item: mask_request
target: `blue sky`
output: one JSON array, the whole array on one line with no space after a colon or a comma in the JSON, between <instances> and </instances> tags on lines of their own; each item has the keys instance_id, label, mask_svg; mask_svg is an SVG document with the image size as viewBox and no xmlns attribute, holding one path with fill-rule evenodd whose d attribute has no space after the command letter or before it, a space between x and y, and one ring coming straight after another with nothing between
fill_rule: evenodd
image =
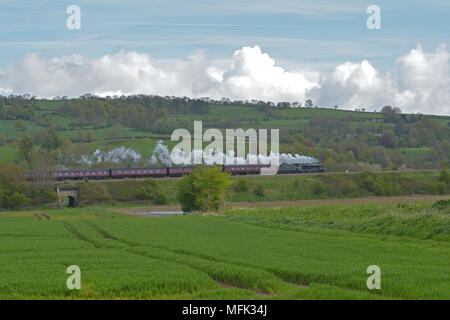
<instances>
[{"instance_id":1,"label":"blue sky","mask_svg":"<svg viewBox=\"0 0 450 320\"><path fill-rule=\"evenodd\" d=\"M233 0L223 1L208 0L194 1L136 1L106 1L16 0L0 2L0 68L5 66L30 53L36 53L44 57L50 57L77 53L93 58L122 50L144 52L157 59L172 59L185 58L195 50L204 50L208 57L216 60L229 59L234 51L244 46L258 45L276 59L277 63L287 68L306 67L323 70L342 62L368 59L380 70L385 71L394 67L395 59L420 44L427 50L433 50L441 43L450 43L450 2L446 0L413 1L286 1L237 1ZM382 17L382 30L371 31L366 28L366 8L372 4L380 5ZM82 30L68 30L64 24L67 18L66 9L71 3L80 6L82 14Z\"/></svg>"}]
</instances>

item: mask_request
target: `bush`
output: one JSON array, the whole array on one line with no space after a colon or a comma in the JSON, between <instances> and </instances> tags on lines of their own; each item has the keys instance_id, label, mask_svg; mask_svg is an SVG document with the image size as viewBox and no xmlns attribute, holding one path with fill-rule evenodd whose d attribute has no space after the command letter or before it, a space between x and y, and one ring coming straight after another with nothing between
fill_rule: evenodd
<instances>
[{"instance_id":1,"label":"bush","mask_svg":"<svg viewBox=\"0 0 450 320\"><path fill-rule=\"evenodd\" d=\"M151 192L147 187L143 186L141 187L139 187L136 191L136 195L137 199L142 200L147 200L151 199Z\"/></svg>"},{"instance_id":2,"label":"bush","mask_svg":"<svg viewBox=\"0 0 450 320\"><path fill-rule=\"evenodd\" d=\"M16 192L9 197L8 197L7 201L7 205L9 209L17 209L25 207L29 202L29 199L23 194Z\"/></svg>"},{"instance_id":3,"label":"bush","mask_svg":"<svg viewBox=\"0 0 450 320\"><path fill-rule=\"evenodd\" d=\"M446 209L448 213L448 209L450 208L450 199L448 200L439 200L437 201L433 204L433 208L440 210L442 210Z\"/></svg>"},{"instance_id":4,"label":"bush","mask_svg":"<svg viewBox=\"0 0 450 320\"><path fill-rule=\"evenodd\" d=\"M383 196L385 193L384 189L382 185L382 184L375 182L373 186L373 191L374 191L376 196Z\"/></svg>"},{"instance_id":5,"label":"bush","mask_svg":"<svg viewBox=\"0 0 450 320\"><path fill-rule=\"evenodd\" d=\"M440 182L438 185L438 193L441 195L447 194L447 184L443 182Z\"/></svg>"},{"instance_id":6,"label":"bush","mask_svg":"<svg viewBox=\"0 0 450 320\"><path fill-rule=\"evenodd\" d=\"M161 191L157 191L154 196L153 199L153 203L157 205L163 205L169 203L169 198L167 194L165 192Z\"/></svg>"},{"instance_id":7,"label":"bush","mask_svg":"<svg viewBox=\"0 0 450 320\"><path fill-rule=\"evenodd\" d=\"M233 183L233 187L234 191L239 192L247 192L249 188L248 185L247 181L243 179L238 179L237 182Z\"/></svg>"},{"instance_id":8,"label":"bush","mask_svg":"<svg viewBox=\"0 0 450 320\"><path fill-rule=\"evenodd\" d=\"M30 205L35 206L43 205L52 203L56 203L58 199L57 193L53 190L51 188L45 189L40 189L39 187L33 186L27 188L24 193L30 201L29 202Z\"/></svg>"},{"instance_id":9,"label":"bush","mask_svg":"<svg viewBox=\"0 0 450 320\"><path fill-rule=\"evenodd\" d=\"M177 185L177 198L182 207L183 211L187 212L195 210L207 211L212 210L221 210L225 204L226 190L231 184L228 177L228 173L221 172L221 168L215 168L199 166L189 174L181 179Z\"/></svg>"},{"instance_id":10,"label":"bush","mask_svg":"<svg viewBox=\"0 0 450 320\"><path fill-rule=\"evenodd\" d=\"M443 170L440 172L439 181L441 182L448 185L449 183L450 185L450 175L448 171L447 170Z\"/></svg>"},{"instance_id":11,"label":"bush","mask_svg":"<svg viewBox=\"0 0 450 320\"><path fill-rule=\"evenodd\" d=\"M253 191L253 193L257 196L264 197L265 195L265 191L262 185L258 185Z\"/></svg>"},{"instance_id":12,"label":"bush","mask_svg":"<svg viewBox=\"0 0 450 320\"><path fill-rule=\"evenodd\" d=\"M106 183L99 183L91 184L79 183L78 185L80 193L80 197L84 204L88 203L109 202L112 200L112 196L108 187Z\"/></svg>"},{"instance_id":13,"label":"bush","mask_svg":"<svg viewBox=\"0 0 450 320\"><path fill-rule=\"evenodd\" d=\"M316 195L323 195L327 193L328 189L326 185L326 184L321 181L315 180L313 185L312 188L312 193Z\"/></svg>"}]
</instances>

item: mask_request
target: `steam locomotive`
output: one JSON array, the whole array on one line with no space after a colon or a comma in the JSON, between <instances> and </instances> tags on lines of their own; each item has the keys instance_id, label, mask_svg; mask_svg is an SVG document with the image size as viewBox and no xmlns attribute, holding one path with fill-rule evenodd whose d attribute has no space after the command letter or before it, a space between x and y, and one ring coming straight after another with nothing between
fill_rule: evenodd
<instances>
[{"instance_id":1,"label":"steam locomotive","mask_svg":"<svg viewBox=\"0 0 450 320\"><path fill-rule=\"evenodd\" d=\"M137 178L153 177L151 178L164 177L179 177L190 173L196 167L192 166L186 167L147 168L115 169L93 169L71 170L58 170L46 173L46 177L50 176L54 179L61 181L67 180L97 179L95 180L108 179ZM306 164L294 163L288 164L283 162L278 169L278 174L309 173L322 173L326 171L322 164L318 163L310 163ZM254 164L256 165L222 165L222 171L230 173L232 175L257 175L261 173L261 168L268 167L267 165ZM44 173L33 171L25 173L28 180L37 180L41 178Z\"/></svg>"}]
</instances>

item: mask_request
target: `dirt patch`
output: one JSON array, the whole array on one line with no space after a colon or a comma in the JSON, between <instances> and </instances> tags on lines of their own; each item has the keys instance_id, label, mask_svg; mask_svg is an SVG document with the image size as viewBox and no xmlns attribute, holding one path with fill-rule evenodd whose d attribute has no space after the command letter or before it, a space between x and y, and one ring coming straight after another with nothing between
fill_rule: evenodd
<instances>
[{"instance_id":1,"label":"dirt patch","mask_svg":"<svg viewBox=\"0 0 450 320\"><path fill-rule=\"evenodd\" d=\"M158 212L164 212L162 211L173 212L182 211L181 206L177 205L170 205L158 206L152 205L154 206L149 206L130 208L123 208L113 209L112 211L120 213L130 214L134 214L138 212L153 212L151 211Z\"/></svg>"}]
</instances>

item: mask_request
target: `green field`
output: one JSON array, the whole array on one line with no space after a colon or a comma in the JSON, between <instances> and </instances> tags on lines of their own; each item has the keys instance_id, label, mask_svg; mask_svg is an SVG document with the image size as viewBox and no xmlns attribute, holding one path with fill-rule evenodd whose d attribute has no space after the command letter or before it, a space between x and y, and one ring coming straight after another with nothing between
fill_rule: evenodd
<instances>
[{"instance_id":1,"label":"green field","mask_svg":"<svg viewBox=\"0 0 450 320\"><path fill-rule=\"evenodd\" d=\"M2 146L0 146L0 160L1 162L12 163L15 161L16 150L10 147Z\"/></svg>"},{"instance_id":2,"label":"green field","mask_svg":"<svg viewBox=\"0 0 450 320\"><path fill-rule=\"evenodd\" d=\"M222 216L191 215L171 217L136 217L115 212L113 207L90 207L71 209L0 213L0 299L76 299L80 298L99 299L108 298L131 299L394 299L450 299L450 285L450 224L448 206L434 207L430 204L361 205L355 206L342 205L303 207L280 209L230 209ZM67 290L65 269L70 265L78 265L81 270L81 290ZM370 291L366 288L367 268L370 264L381 267L381 290ZM32 213L41 214L40 222ZM50 220L45 219L42 214L49 216Z\"/></svg>"}]
</instances>

